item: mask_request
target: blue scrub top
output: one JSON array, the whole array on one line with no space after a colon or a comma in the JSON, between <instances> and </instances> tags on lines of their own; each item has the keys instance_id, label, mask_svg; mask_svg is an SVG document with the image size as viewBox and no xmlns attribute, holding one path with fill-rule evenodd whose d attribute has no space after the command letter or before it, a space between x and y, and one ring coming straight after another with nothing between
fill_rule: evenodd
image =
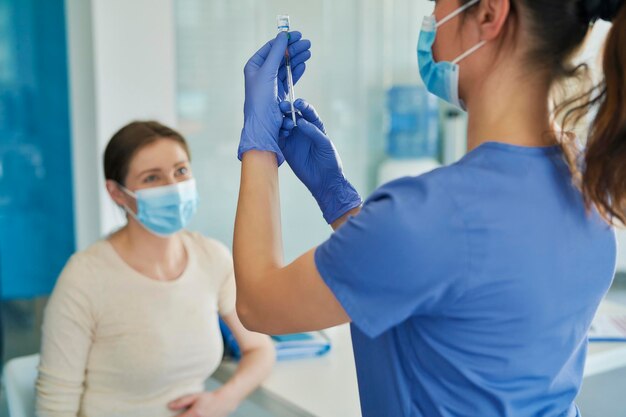
<instances>
[{"instance_id":1,"label":"blue scrub top","mask_svg":"<svg viewBox=\"0 0 626 417\"><path fill-rule=\"evenodd\" d=\"M322 277L352 319L352 335L363 417L464 416L567 417L579 415L574 402L581 384L587 348L587 332L599 304L609 288L615 271L616 244L614 231L594 211L587 212L559 147L531 148L491 142L481 145L455 164L418 177L405 178L383 186L366 201L360 214L347 222L315 251L315 262Z\"/></svg>"}]
</instances>

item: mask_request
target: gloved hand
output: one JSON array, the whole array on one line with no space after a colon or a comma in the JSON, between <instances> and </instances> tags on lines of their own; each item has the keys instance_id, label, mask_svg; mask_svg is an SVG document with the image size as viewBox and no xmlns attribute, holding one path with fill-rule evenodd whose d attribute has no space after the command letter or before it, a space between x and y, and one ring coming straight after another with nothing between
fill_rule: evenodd
<instances>
[{"instance_id":1,"label":"gloved hand","mask_svg":"<svg viewBox=\"0 0 626 417\"><path fill-rule=\"evenodd\" d=\"M284 117L278 144L286 160L296 175L305 185L313 195L321 209L325 220L331 224L348 212L362 204L362 200L359 194L344 176L340 158L333 144L326 134L323 124L314 108L302 99L297 99L294 105L301 115L297 115L297 128L290 117ZM282 102L279 107L284 114L291 114L290 102Z\"/></svg>"},{"instance_id":2,"label":"gloved hand","mask_svg":"<svg viewBox=\"0 0 626 417\"><path fill-rule=\"evenodd\" d=\"M280 32L277 37L266 44L249 60L244 69L245 85L244 124L241 136L237 157L241 160L244 153L250 150L258 150L275 152L279 166L284 160L277 143L283 116L279 108L279 102L286 98L288 89L286 68L284 62L285 51L289 48L294 83L298 81L305 72L305 63L311 56L310 50L311 44L309 40L302 40L301 32L292 32L288 33Z\"/></svg>"}]
</instances>

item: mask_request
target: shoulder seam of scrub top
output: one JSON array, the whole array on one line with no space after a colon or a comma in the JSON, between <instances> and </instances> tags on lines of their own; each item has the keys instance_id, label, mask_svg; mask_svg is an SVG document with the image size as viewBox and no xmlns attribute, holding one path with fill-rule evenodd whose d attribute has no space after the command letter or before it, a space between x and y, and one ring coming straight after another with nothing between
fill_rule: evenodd
<instances>
[{"instance_id":1,"label":"shoulder seam of scrub top","mask_svg":"<svg viewBox=\"0 0 626 417\"><path fill-rule=\"evenodd\" d=\"M314 263L318 272L322 279L322 280L347 314L350 319L350 323L356 326L370 337L372 333L372 325L369 319L367 319L365 314L362 314L362 310L358 305L358 303L353 303L348 295L345 294L345 291L336 291L339 289L328 281L337 281L332 273L326 269L325 265L317 260L319 252L320 245L314 250ZM352 316L363 317L358 323L354 322ZM350 313L357 313L354 315Z\"/></svg>"},{"instance_id":2,"label":"shoulder seam of scrub top","mask_svg":"<svg viewBox=\"0 0 626 417\"><path fill-rule=\"evenodd\" d=\"M484 279L483 275L484 271L481 265L487 259L488 255L484 249L484 245L479 245L473 242L475 240L470 233L470 222L465 215L466 211L463 209L463 205L459 203L458 210L462 213L461 217L465 226L466 247L467 255L467 273L466 275L468 279L464 280L466 286L464 296L475 283ZM472 180L464 182L470 187L471 192L467 194L472 196L481 195L478 191L478 186L480 182ZM510 152L506 147L500 147L498 142L490 142L482 145L494 145L492 149L508 153L518 153L513 148ZM473 176L473 171L469 171L462 174ZM465 166L459 161L457 166L461 169ZM473 278L473 281L469 282L469 278ZM453 196L453 199L456 203L456 199ZM525 154L522 150L521 154ZM476 253L478 249L478 257Z\"/></svg>"},{"instance_id":3,"label":"shoulder seam of scrub top","mask_svg":"<svg viewBox=\"0 0 626 417\"><path fill-rule=\"evenodd\" d=\"M464 241L463 247L465 248L463 256L463 262L458 263L461 265L465 264L467 269L460 268L458 272L459 276L457 278L457 289L454 293L454 302L449 304L448 309L454 306L451 304L458 302L465 294L469 286L468 278L472 275L468 274L472 267L473 263L470 258L470 250L471 246L468 231L468 223L461 206L451 193L442 193L450 200L456 214L463 225L462 238ZM437 185L441 185L440 181L435 177L432 181ZM455 169L450 167L439 168L442 169ZM447 310L443 308L442 313L445 313Z\"/></svg>"},{"instance_id":4,"label":"shoulder seam of scrub top","mask_svg":"<svg viewBox=\"0 0 626 417\"><path fill-rule=\"evenodd\" d=\"M469 258L469 248L470 244L467 232L467 222L456 200L448 192L439 192L446 197L439 197L439 199L448 199L454 215L458 216L462 226L463 241L460 245L465 253L461 255L462 259L458 261L457 267L454 276L441 277L451 281L448 289L451 299L447 306L440 309L440 314L445 315L448 307L453 307L464 295L469 284L467 280L467 274L465 273L471 264ZM338 291L339 288L332 283L336 281L334 272L328 270L323 262L318 262L319 251L319 247L315 249L314 257L316 267L322 279L342 306L350 318L355 317L359 318L358 322L352 321L359 329L370 337L376 337L380 335L378 328L369 320L359 304L353 302L349 294L342 290ZM436 177L435 171L445 170L449 170L451 167L445 167L417 177L406 177L405 179L413 181L429 181L435 190L444 190L446 189ZM391 327L384 330L387 331L396 327L416 314L420 306L415 306L414 311L402 321Z\"/></svg>"}]
</instances>

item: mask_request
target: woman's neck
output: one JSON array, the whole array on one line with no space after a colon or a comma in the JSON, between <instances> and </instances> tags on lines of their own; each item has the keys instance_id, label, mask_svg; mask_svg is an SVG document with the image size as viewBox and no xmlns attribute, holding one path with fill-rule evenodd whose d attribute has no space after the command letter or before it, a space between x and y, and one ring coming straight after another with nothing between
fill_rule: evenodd
<instances>
[{"instance_id":1,"label":"woman's neck","mask_svg":"<svg viewBox=\"0 0 626 417\"><path fill-rule=\"evenodd\" d=\"M549 84L541 81L533 81L529 76L524 74L520 75L517 71L503 69L498 71L487 80L479 85L475 85L468 93L470 99L467 103L469 116L467 144L469 152L487 141L497 141L514 145L534 147L555 145L557 142L551 122L549 106Z\"/></svg>"},{"instance_id":2,"label":"woman's neck","mask_svg":"<svg viewBox=\"0 0 626 417\"><path fill-rule=\"evenodd\" d=\"M179 233L166 237L160 237L151 233L133 219L129 218L128 224L113 235L110 240L120 255L129 265L143 274L157 280L174 280L184 271L187 261L187 256L183 242Z\"/></svg>"}]
</instances>

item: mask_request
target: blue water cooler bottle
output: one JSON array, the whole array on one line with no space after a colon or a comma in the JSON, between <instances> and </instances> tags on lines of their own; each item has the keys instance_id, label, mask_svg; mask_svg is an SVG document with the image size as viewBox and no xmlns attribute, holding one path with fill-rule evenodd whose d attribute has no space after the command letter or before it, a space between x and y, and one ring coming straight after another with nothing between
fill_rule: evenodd
<instances>
[{"instance_id":1,"label":"blue water cooler bottle","mask_svg":"<svg viewBox=\"0 0 626 417\"><path fill-rule=\"evenodd\" d=\"M388 91L387 98L388 120L387 145L387 158L379 168L379 185L404 176L414 176L422 174L440 166L441 145L439 131L439 110L437 98L432 95L422 86L395 86Z\"/></svg>"}]
</instances>

